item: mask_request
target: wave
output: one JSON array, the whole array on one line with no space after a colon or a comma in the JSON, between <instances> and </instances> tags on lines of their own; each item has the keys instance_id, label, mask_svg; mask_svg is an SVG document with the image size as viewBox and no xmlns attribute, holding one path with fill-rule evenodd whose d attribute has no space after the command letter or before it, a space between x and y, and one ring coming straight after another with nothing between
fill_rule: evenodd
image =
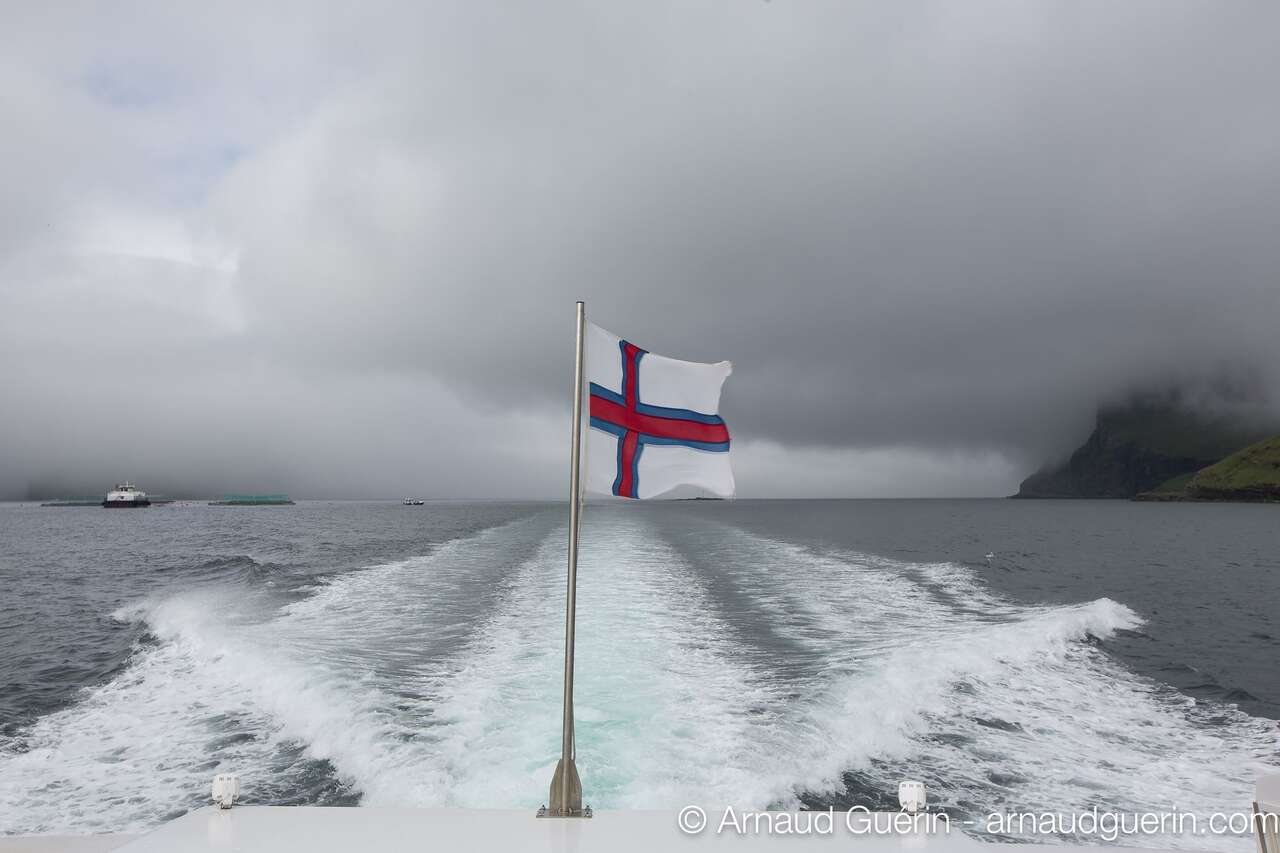
<instances>
[{"instance_id":1,"label":"wave","mask_svg":"<svg viewBox=\"0 0 1280 853\"><path fill-rule=\"evenodd\" d=\"M354 572L319 585L308 600L263 612L262 601L233 584L188 591L121 607L113 615L117 620L143 622L152 641L139 644L127 669L111 682L91 690L77 704L41 718L0 759L7 784L0 789L1 832L29 834L69 831L138 831L204 803L208 781L217 771L241 774L249 801L279 801L287 791L317 787L317 777L331 777L322 788L338 798L348 786L367 802L383 797L419 802L441 801L447 782L423 751L429 708L425 698L406 693L400 663L415 642L441 629L441 618L459 600L483 601L482 588L489 578L468 570L478 564L499 575L509 559L545 534L534 521L522 521L441 545L432 555Z\"/></svg>"},{"instance_id":2,"label":"wave","mask_svg":"<svg viewBox=\"0 0 1280 853\"><path fill-rule=\"evenodd\" d=\"M954 563L912 564L859 554L817 551L736 531L734 565L764 572L789 588L771 594L808 613L805 632L827 664L796 689L806 698L789 706L790 735L775 764L807 801L875 802L905 777L921 778L959 816L982 817L974 808L1001 810L1014 804L1029 810L1069 812L1093 807L1133 810L1236 811L1249 801L1253 780L1276 769L1280 741L1272 721L1253 718L1226 704L1204 703L1129 671L1101 647L1117 633L1138 629L1142 621L1131 609L1109 599L1052 607L1019 606L994 594L967 568ZM1240 838L1186 838L1130 839L1130 843L1240 849Z\"/></svg>"},{"instance_id":3,"label":"wave","mask_svg":"<svg viewBox=\"0 0 1280 853\"><path fill-rule=\"evenodd\" d=\"M261 561L247 554L209 556L195 565L182 569L183 573L207 580L225 581L238 581L248 583L274 583L276 579L295 570L294 568L284 564L265 560Z\"/></svg>"}]
</instances>

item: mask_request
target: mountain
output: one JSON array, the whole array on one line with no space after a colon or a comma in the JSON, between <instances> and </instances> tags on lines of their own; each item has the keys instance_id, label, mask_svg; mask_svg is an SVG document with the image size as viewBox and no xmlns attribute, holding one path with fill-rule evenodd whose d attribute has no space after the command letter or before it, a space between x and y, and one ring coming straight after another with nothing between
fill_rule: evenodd
<instances>
[{"instance_id":1,"label":"mountain","mask_svg":"<svg viewBox=\"0 0 1280 853\"><path fill-rule=\"evenodd\" d=\"M1210 466L1167 482L1152 491L1138 495L1139 500L1196 501L1257 501L1280 502L1280 436L1275 436L1251 445Z\"/></svg>"},{"instance_id":2,"label":"mountain","mask_svg":"<svg viewBox=\"0 0 1280 853\"><path fill-rule=\"evenodd\" d=\"M1153 395L1132 400L1124 404L1099 408L1093 432L1064 464L1046 467L1024 480L1016 498L1130 498L1157 488L1179 476L1191 475L1276 432L1274 425L1263 426L1225 414L1211 413L1185 404L1175 395Z\"/></svg>"}]
</instances>

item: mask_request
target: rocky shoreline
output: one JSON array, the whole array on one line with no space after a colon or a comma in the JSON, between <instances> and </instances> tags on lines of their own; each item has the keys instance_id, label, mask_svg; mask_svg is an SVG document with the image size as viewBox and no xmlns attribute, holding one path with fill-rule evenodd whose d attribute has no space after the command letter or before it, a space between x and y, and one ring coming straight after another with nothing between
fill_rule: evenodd
<instances>
[{"instance_id":1,"label":"rocky shoreline","mask_svg":"<svg viewBox=\"0 0 1280 853\"><path fill-rule=\"evenodd\" d=\"M1267 489L1211 490L1195 494L1184 492L1146 492L1135 495L1131 500L1143 502L1182 502L1205 503L1280 503L1280 488L1265 488Z\"/></svg>"}]
</instances>

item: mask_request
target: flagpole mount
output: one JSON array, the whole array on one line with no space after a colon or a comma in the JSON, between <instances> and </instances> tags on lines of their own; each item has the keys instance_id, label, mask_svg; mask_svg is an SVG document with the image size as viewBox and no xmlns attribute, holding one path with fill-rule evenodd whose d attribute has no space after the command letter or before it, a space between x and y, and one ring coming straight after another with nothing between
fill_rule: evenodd
<instances>
[{"instance_id":1,"label":"flagpole mount","mask_svg":"<svg viewBox=\"0 0 1280 853\"><path fill-rule=\"evenodd\" d=\"M577 561L581 508L581 447L585 346L585 304L580 300L576 306L576 340L573 418L571 433L570 499L566 607L562 732L562 753L551 782L548 806L543 806L537 813L538 818L592 818L592 809L582 803L582 787L575 760L573 701Z\"/></svg>"},{"instance_id":2,"label":"flagpole mount","mask_svg":"<svg viewBox=\"0 0 1280 853\"><path fill-rule=\"evenodd\" d=\"M567 764L563 758L558 762L551 786L550 806L542 806L537 813L537 818L591 818L593 814L590 805L583 805L581 783L572 757Z\"/></svg>"}]
</instances>

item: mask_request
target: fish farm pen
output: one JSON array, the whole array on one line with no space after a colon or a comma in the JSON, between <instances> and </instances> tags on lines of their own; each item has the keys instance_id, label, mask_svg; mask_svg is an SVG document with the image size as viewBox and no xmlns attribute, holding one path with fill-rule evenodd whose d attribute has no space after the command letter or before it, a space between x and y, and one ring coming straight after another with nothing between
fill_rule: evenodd
<instances>
[{"instance_id":1,"label":"fish farm pen","mask_svg":"<svg viewBox=\"0 0 1280 853\"><path fill-rule=\"evenodd\" d=\"M226 495L222 500L210 501L209 506L279 506L294 505L294 501L284 494L258 495L236 495Z\"/></svg>"}]
</instances>

